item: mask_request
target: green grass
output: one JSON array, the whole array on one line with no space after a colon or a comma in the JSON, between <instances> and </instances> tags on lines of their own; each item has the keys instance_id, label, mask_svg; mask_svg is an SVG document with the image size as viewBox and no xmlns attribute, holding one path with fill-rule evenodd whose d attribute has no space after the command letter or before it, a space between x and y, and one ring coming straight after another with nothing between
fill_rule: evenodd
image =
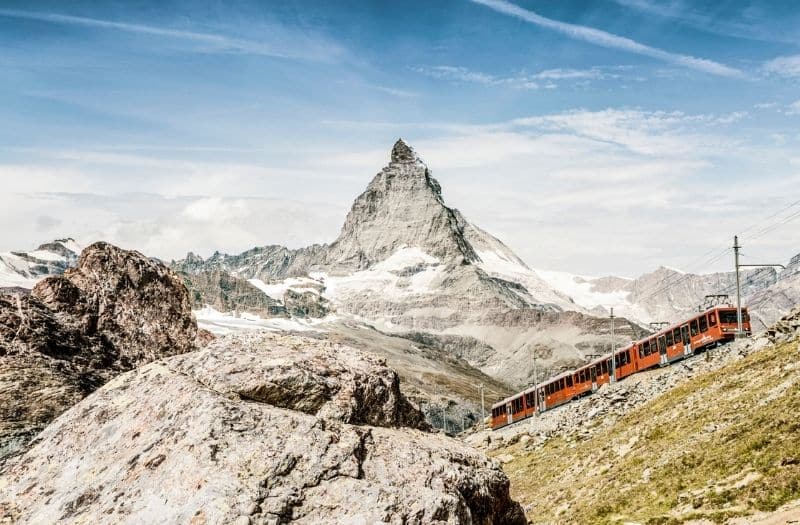
<instances>
[{"instance_id":1,"label":"green grass","mask_svg":"<svg viewBox=\"0 0 800 525\"><path fill-rule=\"evenodd\" d=\"M541 449L529 453L516 445L497 453L511 452L516 459L503 467L511 479L512 495L529 510L528 518L535 523L554 523L607 524L629 522L652 524L678 524L688 520L703 518L718 523L759 510L769 511L800 497L800 373L798 344L794 342L764 349L721 369L695 377L627 415L608 428L583 441L551 440ZM618 455L619 446L637 440L628 454ZM767 403L762 399L771 392L774 398ZM647 481L642 477L647 468L650 474Z\"/></svg>"}]
</instances>

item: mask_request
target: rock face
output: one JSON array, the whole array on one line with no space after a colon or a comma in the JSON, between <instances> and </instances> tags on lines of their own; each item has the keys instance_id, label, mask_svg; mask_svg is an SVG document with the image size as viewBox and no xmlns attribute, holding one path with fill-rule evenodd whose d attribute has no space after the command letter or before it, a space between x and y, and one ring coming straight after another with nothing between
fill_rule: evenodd
<instances>
[{"instance_id":1,"label":"rock face","mask_svg":"<svg viewBox=\"0 0 800 525\"><path fill-rule=\"evenodd\" d=\"M391 163L373 178L366 190L355 201L346 219L340 237L331 245L326 257L328 266L334 271L361 270L388 258L401 247L416 246L429 255L438 259L458 264L464 261L478 261L478 256L464 237L464 222L454 210L444 205L439 184L431 175L427 167L404 141L398 140L391 151Z\"/></svg>"},{"instance_id":2,"label":"rock face","mask_svg":"<svg viewBox=\"0 0 800 525\"><path fill-rule=\"evenodd\" d=\"M0 295L0 460L21 449L28 440L58 415L120 372L161 357L194 350L197 331L187 291L177 276L168 268L135 252L123 250L105 243L97 243L84 250L76 267L57 277L50 277L39 282L29 295Z\"/></svg>"},{"instance_id":3,"label":"rock face","mask_svg":"<svg viewBox=\"0 0 800 525\"><path fill-rule=\"evenodd\" d=\"M211 344L207 349L163 360L119 376L60 417L40 435L34 448L8 465L2 475L0 503L6 518L19 523L237 523L264 524L375 523L524 524L521 507L508 497L509 482L496 463L457 441L425 431L421 414L400 394L397 375L377 360L345 346L284 335L231 336Z\"/></svg>"},{"instance_id":4,"label":"rock face","mask_svg":"<svg viewBox=\"0 0 800 525\"><path fill-rule=\"evenodd\" d=\"M284 317L288 316L286 307L270 297L248 282L223 270L216 269L191 272L181 272L185 285L189 289L193 308L198 309L209 305L220 312L245 311L266 317Z\"/></svg>"}]
</instances>

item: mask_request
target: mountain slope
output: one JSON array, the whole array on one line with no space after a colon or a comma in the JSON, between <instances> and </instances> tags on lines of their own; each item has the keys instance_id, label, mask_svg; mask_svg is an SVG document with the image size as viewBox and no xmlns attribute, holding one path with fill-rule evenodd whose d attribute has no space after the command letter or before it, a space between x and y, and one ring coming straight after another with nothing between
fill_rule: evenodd
<instances>
[{"instance_id":1,"label":"mountain slope","mask_svg":"<svg viewBox=\"0 0 800 525\"><path fill-rule=\"evenodd\" d=\"M609 307L613 306L617 313L644 324L657 321L675 322L696 311L698 306L703 303L706 295L717 294L728 294L731 301L735 300L735 272L721 272L706 274L693 274L666 267L661 267L633 279L614 277L589 277L560 272L536 271L549 285L572 298L580 306L601 315L607 315ZM776 321L784 314L800 303L800 253L792 258L785 270L777 271L773 268L761 268L741 271L741 280L743 304L748 306L755 322L754 329L760 331Z\"/></svg>"},{"instance_id":2,"label":"mountain slope","mask_svg":"<svg viewBox=\"0 0 800 525\"><path fill-rule=\"evenodd\" d=\"M40 245L37 249L26 252L10 252L0 253L0 288L9 288L16 287L28 289L32 288L38 280L51 275L60 275L68 268L76 264L81 248L73 239L67 238Z\"/></svg>"},{"instance_id":3,"label":"mountain slope","mask_svg":"<svg viewBox=\"0 0 800 525\"><path fill-rule=\"evenodd\" d=\"M497 452L511 455L504 468L512 480L512 494L526 506L529 518L535 523L678 523L701 519L719 523L733 517L773 510L800 497L800 443L797 437L800 426L796 416L800 411L800 365L798 361L798 338L800 334L800 310L796 310L768 334L775 343L756 342L747 356L687 379L650 402L632 410L611 425L605 427L603 411L595 410L573 425L573 435L559 434L538 447L520 442ZM726 346L714 352L729 352ZM574 410L569 404L560 411Z\"/></svg>"}]
</instances>

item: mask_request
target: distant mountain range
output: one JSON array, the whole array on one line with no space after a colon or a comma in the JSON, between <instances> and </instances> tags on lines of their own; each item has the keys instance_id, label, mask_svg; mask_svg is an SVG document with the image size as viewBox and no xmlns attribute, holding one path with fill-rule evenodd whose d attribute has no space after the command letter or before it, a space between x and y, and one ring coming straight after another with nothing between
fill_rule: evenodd
<instances>
[{"instance_id":1,"label":"distant mountain range","mask_svg":"<svg viewBox=\"0 0 800 525\"><path fill-rule=\"evenodd\" d=\"M26 252L22 251L0 253L0 288L14 288L31 289L39 279L49 276L62 274L66 269L75 265L82 248L72 238L66 238L43 244L34 250Z\"/></svg>"}]
</instances>

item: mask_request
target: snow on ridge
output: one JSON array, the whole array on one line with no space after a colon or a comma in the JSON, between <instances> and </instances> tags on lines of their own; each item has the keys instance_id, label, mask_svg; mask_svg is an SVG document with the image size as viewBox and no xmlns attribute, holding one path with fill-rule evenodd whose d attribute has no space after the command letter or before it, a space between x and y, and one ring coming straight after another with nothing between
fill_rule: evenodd
<instances>
[{"instance_id":1,"label":"snow on ridge","mask_svg":"<svg viewBox=\"0 0 800 525\"><path fill-rule=\"evenodd\" d=\"M77 243L74 239L70 238L60 239L55 241L77 255L80 255L83 250L83 247Z\"/></svg>"},{"instance_id":2,"label":"snow on ridge","mask_svg":"<svg viewBox=\"0 0 800 525\"><path fill-rule=\"evenodd\" d=\"M249 279L248 282L259 289L272 299L282 301L286 291L290 289L294 291L302 293L307 292L320 293L313 287L321 282L312 278L299 278L291 277L275 283L266 283L259 279Z\"/></svg>"},{"instance_id":3,"label":"snow on ridge","mask_svg":"<svg viewBox=\"0 0 800 525\"><path fill-rule=\"evenodd\" d=\"M298 319L294 318L289 319L281 317L265 318L249 313L241 313L238 317L230 313L223 313L207 305L203 309L193 310L199 327L207 330L219 336L235 332L250 330L283 331L307 331L323 329L321 325L338 320L338 316L331 314L323 318Z\"/></svg>"},{"instance_id":4,"label":"snow on ridge","mask_svg":"<svg viewBox=\"0 0 800 525\"><path fill-rule=\"evenodd\" d=\"M325 272L314 272L309 275L326 286L322 296L333 302L340 298L361 294L380 294L387 298L399 299L410 295L436 293L437 282L444 270L438 259L428 254L417 246L403 246L395 251L391 256L366 269L347 275L330 275Z\"/></svg>"},{"instance_id":5,"label":"snow on ridge","mask_svg":"<svg viewBox=\"0 0 800 525\"><path fill-rule=\"evenodd\" d=\"M528 291L538 302L555 304L565 310L581 310L583 306L570 302L570 296L541 277L538 272L516 262L495 251L476 251L481 261L475 264L491 276L518 283L525 287Z\"/></svg>"}]
</instances>

